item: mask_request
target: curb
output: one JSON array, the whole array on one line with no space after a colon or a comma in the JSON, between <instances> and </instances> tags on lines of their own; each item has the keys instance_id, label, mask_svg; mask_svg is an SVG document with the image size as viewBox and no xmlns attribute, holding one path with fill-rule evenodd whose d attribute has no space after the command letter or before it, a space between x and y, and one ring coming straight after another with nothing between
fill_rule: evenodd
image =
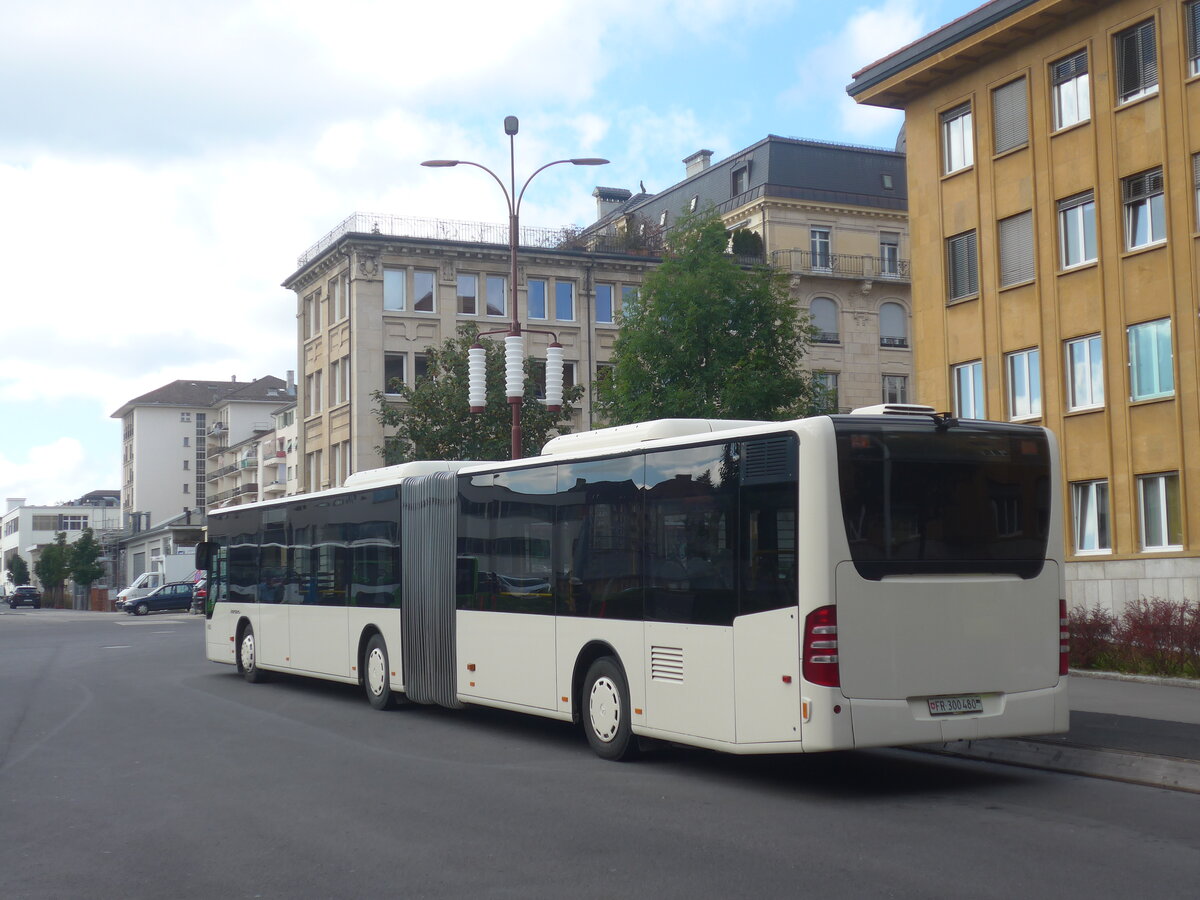
<instances>
[{"instance_id":1,"label":"curb","mask_svg":"<svg viewBox=\"0 0 1200 900\"><path fill-rule=\"evenodd\" d=\"M1025 740L1008 740L997 739L921 745L908 748L916 751L1107 779L1192 793L1200 793L1200 761L1158 756L1136 752L1111 750Z\"/></svg>"}]
</instances>

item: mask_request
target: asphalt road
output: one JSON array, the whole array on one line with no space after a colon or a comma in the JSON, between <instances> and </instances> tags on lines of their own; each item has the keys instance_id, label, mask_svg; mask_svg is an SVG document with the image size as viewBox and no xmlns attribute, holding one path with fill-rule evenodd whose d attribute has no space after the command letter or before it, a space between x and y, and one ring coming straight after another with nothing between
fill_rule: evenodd
<instances>
[{"instance_id":1,"label":"asphalt road","mask_svg":"<svg viewBox=\"0 0 1200 900\"><path fill-rule=\"evenodd\" d=\"M200 618L4 610L0 615L0 893L7 898L362 897L896 897L1194 897L1200 877L1200 795L896 750L744 759L695 750L667 749L626 765L596 759L578 732L560 723L483 709L456 711L419 707L383 713L372 711L356 689L288 677L253 686L202 656Z\"/></svg>"}]
</instances>

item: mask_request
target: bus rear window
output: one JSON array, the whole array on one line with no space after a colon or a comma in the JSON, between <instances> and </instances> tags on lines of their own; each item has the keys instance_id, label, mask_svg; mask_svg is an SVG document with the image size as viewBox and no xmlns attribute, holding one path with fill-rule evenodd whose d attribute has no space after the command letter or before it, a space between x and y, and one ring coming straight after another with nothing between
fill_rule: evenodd
<instances>
[{"instance_id":1,"label":"bus rear window","mask_svg":"<svg viewBox=\"0 0 1200 900\"><path fill-rule=\"evenodd\" d=\"M853 561L861 577L876 580L893 575L978 574L1011 574L1030 579L1040 574L1046 555L1051 504L1050 457L1046 434L1039 428L975 422L938 428L932 421L859 420L835 419L839 461L838 469L845 530Z\"/></svg>"}]
</instances>

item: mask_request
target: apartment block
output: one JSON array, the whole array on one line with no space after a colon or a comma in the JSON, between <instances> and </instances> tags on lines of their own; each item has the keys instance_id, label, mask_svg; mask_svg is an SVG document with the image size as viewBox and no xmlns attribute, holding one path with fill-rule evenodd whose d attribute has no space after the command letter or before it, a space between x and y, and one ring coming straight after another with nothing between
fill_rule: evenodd
<instances>
[{"instance_id":1,"label":"apartment block","mask_svg":"<svg viewBox=\"0 0 1200 900\"><path fill-rule=\"evenodd\" d=\"M1200 222L1200 3L1177 0L995 0L856 73L848 91L859 102L904 110L908 153L918 387L922 401L964 416L1045 424L1058 435L1062 450L1062 501L1066 507L1068 600L1118 611L1138 597L1200 600L1200 363L1197 311Z\"/></svg>"}]
</instances>

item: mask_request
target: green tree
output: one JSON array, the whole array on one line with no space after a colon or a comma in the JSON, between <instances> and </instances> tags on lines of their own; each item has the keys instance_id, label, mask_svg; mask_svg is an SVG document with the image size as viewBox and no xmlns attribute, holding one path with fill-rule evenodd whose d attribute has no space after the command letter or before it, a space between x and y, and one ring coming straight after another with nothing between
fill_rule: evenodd
<instances>
[{"instance_id":1,"label":"green tree","mask_svg":"<svg viewBox=\"0 0 1200 900\"><path fill-rule=\"evenodd\" d=\"M93 530L89 527L84 529L77 540L70 545L69 562L71 579L78 585L84 588L85 592L90 592L91 585L104 575L104 566L97 561L104 552L95 538Z\"/></svg>"},{"instance_id":2,"label":"green tree","mask_svg":"<svg viewBox=\"0 0 1200 900\"><path fill-rule=\"evenodd\" d=\"M29 584L30 575L28 565L23 558L15 554L8 559L7 564L8 581L15 585L20 585Z\"/></svg>"},{"instance_id":3,"label":"green tree","mask_svg":"<svg viewBox=\"0 0 1200 900\"><path fill-rule=\"evenodd\" d=\"M467 352L477 339L478 329L473 323L460 326L457 336L427 350L427 373L411 388L397 381L389 386L389 394L400 396L401 404L377 390L371 394L376 406L373 414L385 429L395 429L377 449L387 465L419 459L475 460L507 460L511 453L511 409L505 398L504 351L502 343L485 338L477 341L487 350L486 365L487 402L484 413L472 414L468 407ZM525 359L525 391L522 407L522 455L535 455L552 434L569 432L570 406L582 396L582 387L578 385L565 389L563 410L554 414L536 397L537 385L533 376L539 361Z\"/></svg>"},{"instance_id":4,"label":"green tree","mask_svg":"<svg viewBox=\"0 0 1200 900\"><path fill-rule=\"evenodd\" d=\"M70 572L70 550L66 543L66 533L58 532L54 542L44 547L34 566L34 571L47 595L53 598L55 605L61 605L64 583Z\"/></svg>"},{"instance_id":5,"label":"green tree","mask_svg":"<svg viewBox=\"0 0 1200 900\"><path fill-rule=\"evenodd\" d=\"M766 265L745 267L727 252L729 239L721 219L712 211L684 218L668 237L669 251L662 264L645 278L634 303L623 311L612 360L615 368L599 387L598 412L613 425L667 417L723 418L774 420L816 413L824 393L813 376L800 367L815 334L789 294L787 275Z\"/></svg>"}]
</instances>

